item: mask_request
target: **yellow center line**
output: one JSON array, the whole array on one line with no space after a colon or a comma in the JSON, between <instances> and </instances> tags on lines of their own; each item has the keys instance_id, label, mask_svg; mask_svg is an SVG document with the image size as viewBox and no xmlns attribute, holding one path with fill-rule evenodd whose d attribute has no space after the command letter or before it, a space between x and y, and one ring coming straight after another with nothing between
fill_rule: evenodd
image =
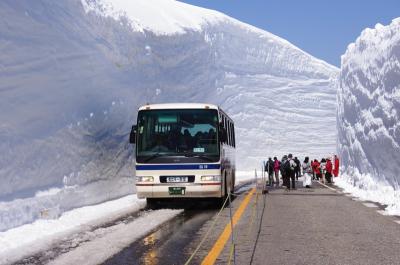
<instances>
[{"instance_id":1,"label":"yellow center line","mask_svg":"<svg viewBox=\"0 0 400 265\"><path fill-rule=\"evenodd\" d=\"M214 264L216 260L220 254L229 238L231 234L231 226L230 221L225 227L225 228L212 248L201 264L204 265L209 265ZM240 219L250 200L252 196L255 192L257 188L252 188L252 190L246 196L235 213L232 219L233 228L234 227Z\"/></svg>"}]
</instances>

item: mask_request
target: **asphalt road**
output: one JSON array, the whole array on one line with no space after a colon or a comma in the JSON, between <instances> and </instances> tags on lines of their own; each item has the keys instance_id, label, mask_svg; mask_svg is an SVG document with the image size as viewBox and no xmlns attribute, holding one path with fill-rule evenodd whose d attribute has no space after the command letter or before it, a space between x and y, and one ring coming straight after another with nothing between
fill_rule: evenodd
<instances>
[{"instance_id":1,"label":"asphalt road","mask_svg":"<svg viewBox=\"0 0 400 265\"><path fill-rule=\"evenodd\" d=\"M400 217L386 216L379 213L384 207L376 204L361 202L337 190L332 190L313 182L313 189L300 188L287 192L282 189L272 189L264 196L260 189L252 195L233 231L233 238L235 250L232 254L231 236L224 244L221 251L216 254L215 264L250 264L270 265L330 264L356 264L371 265L400 264ZM250 190L250 185L237 190L236 199L218 215L218 209L207 207L191 207L178 216L159 227L106 261L104 265L129 264L163 265L176 264L184 264L196 249L207 233L208 235L194 256L190 264L200 264L211 251L229 222L231 214L235 214L243 203ZM44 264L65 249L49 251L25 260L19 264Z\"/></svg>"},{"instance_id":2,"label":"asphalt road","mask_svg":"<svg viewBox=\"0 0 400 265\"><path fill-rule=\"evenodd\" d=\"M179 264L184 264L189 257L194 246L191 244L193 239L200 236L199 232L202 226L215 215L216 210L206 210L186 210L177 217L162 225L150 234L143 238L137 241L132 243L132 245L115 255L104 263L104 265L117 265L137 264L156 265Z\"/></svg>"},{"instance_id":3,"label":"asphalt road","mask_svg":"<svg viewBox=\"0 0 400 265\"><path fill-rule=\"evenodd\" d=\"M141 239L134 242L127 248L107 260L103 265L134 265L138 264L155 265L172 265L185 264L197 247L213 223L220 209L215 206L215 202L204 202L198 203L195 201L190 201L190 205L185 209L183 213L157 228L156 230ZM209 250L209 246L215 241L220 232L229 220L229 208L225 208L218 219L213 228L204 245L194 257L190 264L200 264L202 260ZM252 181L247 181L236 187L236 192L238 199L232 198L232 209L236 209L243 194L253 186ZM168 204L163 207L169 207Z\"/></svg>"},{"instance_id":4,"label":"asphalt road","mask_svg":"<svg viewBox=\"0 0 400 265\"><path fill-rule=\"evenodd\" d=\"M249 234L244 232L249 225L249 221L245 218L238 223L236 230L237 249L236 264L265 264L270 265L281 264L364 264L378 265L385 264L400 264L400 226L398 217L385 216L379 213L380 206L355 200L342 193L336 192L314 183L312 189L300 188L294 191L287 192L282 189L271 190L265 197L265 211L262 215L262 207L263 203L259 203L259 218L252 239L247 239ZM229 257L229 248L226 245L216 264L226 264Z\"/></svg>"}]
</instances>

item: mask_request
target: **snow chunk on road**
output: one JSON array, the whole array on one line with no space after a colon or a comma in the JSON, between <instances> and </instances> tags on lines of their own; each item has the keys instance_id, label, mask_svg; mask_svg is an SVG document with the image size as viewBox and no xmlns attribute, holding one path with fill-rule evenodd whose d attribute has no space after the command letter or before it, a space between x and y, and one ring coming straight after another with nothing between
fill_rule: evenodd
<instances>
[{"instance_id":1,"label":"snow chunk on road","mask_svg":"<svg viewBox=\"0 0 400 265\"><path fill-rule=\"evenodd\" d=\"M164 209L146 213L144 216L139 218L134 221L127 224L121 223L115 226L105 229L104 233L97 238L82 245L74 250L61 255L60 257L49 263L53 265L74 264L84 264L88 265L93 264L93 265L100 264L130 245L135 240L145 235L158 226L179 214L183 210L172 210Z\"/></svg>"}]
</instances>

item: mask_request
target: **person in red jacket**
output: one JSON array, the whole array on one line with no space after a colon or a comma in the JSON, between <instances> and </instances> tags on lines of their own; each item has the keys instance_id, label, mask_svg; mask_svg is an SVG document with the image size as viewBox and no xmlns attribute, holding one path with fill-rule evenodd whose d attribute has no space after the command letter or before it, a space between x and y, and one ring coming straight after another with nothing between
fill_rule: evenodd
<instances>
[{"instance_id":1,"label":"person in red jacket","mask_svg":"<svg viewBox=\"0 0 400 265\"><path fill-rule=\"evenodd\" d=\"M332 174L333 166L331 161L328 157L327 159L326 166L326 171L325 176L328 183L332 183Z\"/></svg>"},{"instance_id":2,"label":"person in red jacket","mask_svg":"<svg viewBox=\"0 0 400 265\"><path fill-rule=\"evenodd\" d=\"M279 178L280 164L281 164L279 160L278 161L277 157L274 157L274 169L275 179L276 187L279 187Z\"/></svg>"},{"instance_id":3,"label":"person in red jacket","mask_svg":"<svg viewBox=\"0 0 400 265\"><path fill-rule=\"evenodd\" d=\"M334 166L333 173L334 177L338 177L339 173L339 159L336 154L334 157Z\"/></svg>"},{"instance_id":4,"label":"person in red jacket","mask_svg":"<svg viewBox=\"0 0 400 265\"><path fill-rule=\"evenodd\" d=\"M311 164L312 176L312 180L315 180L316 179L316 175L314 163L314 160L311 160Z\"/></svg>"},{"instance_id":5,"label":"person in red jacket","mask_svg":"<svg viewBox=\"0 0 400 265\"><path fill-rule=\"evenodd\" d=\"M323 177L322 176L320 169L320 164L317 159L314 159L313 166L312 165L313 170L315 173L317 180L318 180Z\"/></svg>"}]
</instances>

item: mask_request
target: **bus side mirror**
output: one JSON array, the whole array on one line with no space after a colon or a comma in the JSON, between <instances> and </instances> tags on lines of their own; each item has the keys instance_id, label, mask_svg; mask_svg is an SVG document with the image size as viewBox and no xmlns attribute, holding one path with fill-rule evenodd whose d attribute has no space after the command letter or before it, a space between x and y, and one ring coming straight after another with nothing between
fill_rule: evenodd
<instances>
[{"instance_id":1,"label":"bus side mirror","mask_svg":"<svg viewBox=\"0 0 400 265\"><path fill-rule=\"evenodd\" d=\"M133 125L131 130L130 135L129 141L131 144L135 144L136 142L136 137L137 125Z\"/></svg>"},{"instance_id":2,"label":"bus side mirror","mask_svg":"<svg viewBox=\"0 0 400 265\"><path fill-rule=\"evenodd\" d=\"M225 128L224 128L222 124L220 124L219 129L220 134L219 137L221 142L224 143L227 141L227 132Z\"/></svg>"}]
</instances>

